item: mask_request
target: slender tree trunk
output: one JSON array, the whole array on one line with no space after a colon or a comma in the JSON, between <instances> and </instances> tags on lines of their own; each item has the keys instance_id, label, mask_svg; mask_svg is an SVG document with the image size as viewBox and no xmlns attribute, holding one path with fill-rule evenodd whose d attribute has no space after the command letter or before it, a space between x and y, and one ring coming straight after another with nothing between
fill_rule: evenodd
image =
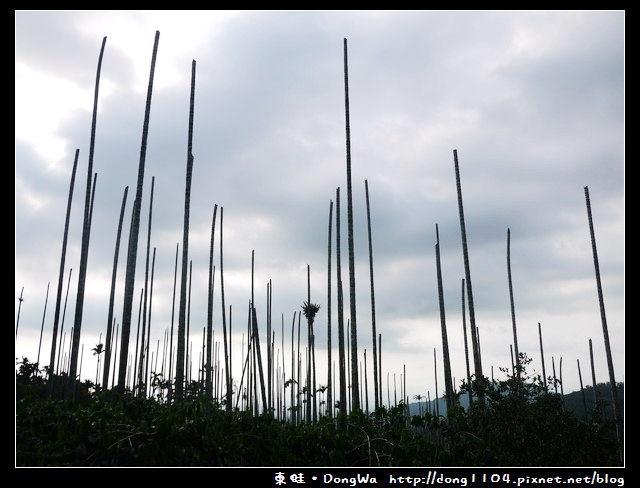
<instances>
[{"instance_id":1,"label":"slender tree trunk","mask_svg":"<svg viewBox=\"0 0 640 488\"><path fill-rule=\"evenodd\" d=\"M621 420L618 410L618 395L611 350L606 316L600 274L596 243L590 201L588 188L586 185L584 189L593 254L594 265L601 318L608 369L613 408L614 420L616 424L616 431L619 448L620 461L623 461L622 436L622 429Z\"/></svg>"},{"instance_id":2,"label":"slender tree trunk","mask_svg":"<svg viewBox=\"0 0 640 488\"><path fill-rule=\"evenodd\" d=\"M347 40L345 37L344 42L344 65L345 99L346 139L346 155L347 167L348 231L349 266L350 288L351 351L352 408L355 410L360 409L358 378L358 372L356 310L355 269L353 224L353 215L351 171L350 130L348 78Z\"/></svg>"},{"instance_id":3,"label":"slender tree trunk","mask_svg":"<svg viewBox=\"0 0 640 488\"><path fill-rule=\"evenodd\" d=\"M50 286L50 282L48 282L46 294L42 320L40 335L38 351L36 362L37 363L39 369L40 358L40 354L42 342L46 312L47 305L48 301L49 290Z\"/></svg>"},{"instance_id":4,"label":"slender tree trunk","mask_svg":"<svg viewBox=\"0 0 640 488\"><path fill-rule=\"evenodd\" d=\"M584 390L582 377L581 372L579 358L577 361L577 365L580 384L580 390L583 404L584 416L586 416L587 412L587 407L585 394Z\"/></svg>"},{"instance_id":5,"label":"slender tree trunk","mask_svg":"<svg viewBox=\"0 0 640 488\"><path fill-rule=\"evenodd\" d=\"M514 302L512 282L511 266L510 247L510 230L508 227L507 234L507 258L508 280L510 300L511 313L513 333L514 344L515 358L515 362L517 370L517 376L520 377L520 361L518 345L517 338L517 330L516 323Z\"/></svg>"},{"instance_id":6,"label":"slender tree trunk","mask_svg":"<svg viewBox=\"0 0 640 488\"><path fill-rule=\"evenodd\" d=\"M139 304L138 318L137 325L136 333L135 352L133 366L133 381L132 390L136 391L135 390L139 387L136 384L136 380L138 376L138 369L139 365L138 356L140 352L140 334L142 314L143 298L144 292L144 288L141 288Z\"/></svg>"},{"instance_id":7,"label":"slender tree trunk","mask_svg":"<svg viewBox=\"0 0 640 488\"><path fill-rule=\"evenodd\" d=\"M214 267L213 263L214 257L214 234L217 209L217 204L214 204L214 209L212 218L210 247L208 285L207 327L206 342L206 359L205 363L206 379L206 396L211 399L213 391L212 378L212 351L213 329L213 302L214 280Z\"/></svg>"},{"instance_id":8,"label":"slender tree trunk","mask_svg":"<svg viewBox=\"0 0 640 488\"><path fill-rule=\"evenodd\" d=\"M138 372L138 376L139 394L144 392L145 385L144 376L144 369L143 365L145 364L147 347L146 346L148 340L146 336L147 316L147 311L149 280L150 239L151 235L152 217L154 186L155 177L152 177L149 212L146 253L145 262L145 279L144 290L142 330L140 349Z\"/></svg>"},{"instance_id":9,"label":"slender tree trunk","mask_svg":"<svg viewBox=\"0 0 640 488\"><path fill-rule=\"evenodd\" d=\"M475 314L471 280L467 241L465 226L462 196L458 162L457 150L454 149L454 160L456 179L461 232L464 261L469 309L470 324L472 339L476 381L482 381L483 377L479 346L477 340ZM484 387L480 386L478 390L478 401L481 405L484 404Z\"/></svg>"},{"instance_id":10,"label":"slender tree trunk","mask_svg":"<svg viewBox=\"0 0 640 488\"><path fill-rule=\"evenodd\" d=\"M380 382L378 387L380 394L380 405L382 406L383 401L382 400L382 348L381 344L382 342L381 337L381 333L378 333L378 362L379 380Z\"/></svg>"},{"instance_id":11,"label":"slender tree trunk","mask_svg":"<svg viewBox=\"0 0 640 488\"><path fill-rule=\"evenodd\" d=\"M332 364L331 309L331 254L333 201L330 201L328 231L328 254L327 306L327 352L328 356L327 363L327 414L329 417L333 417L333 399L332 390L333 386L332 381Z\"/></svg>"},{"instance_id":12,"label":"slender tree trunk","mask_svg":"<svg viewBox=\"0 0 640 488\"><path fill-rule=\"evenodd\" d=\"M106 41L104 36L99 57L95 83L94 102L90 140L86 191L81 248L80 265L73 334L69 374L69 379L73 382L76 378L76 374L82 322L88 253L89 242L91 223L91 203L93 199L93 195L91 189L91 182L93 174L93 159L95 144L95 138L98 98L101 67Z\"/></svg>"},{"instance_id":13,"label":"slender tree trunk","mask_svg":"<svg viewBox=\"0 0 640 488\"><path fill-rule=\"evenodd\" d=\"M441 331L443 351L444 374L447 409L454 407L454 395L451 374L451 369L448 342L446 324L444 300L441 267L440 256L439 237L438 226L436 223L436 243L435 247L437 271L437 275L441 323Z\"/></svg>"},{"instance_id":14,"label":"slender tree trunk","mask_svg":"<svg viewBox=\"0 0 640 488\"><path fill-rule=\"evenodd\" d=\"M192 144L195 88L195 74L196 64L194 59L192 65L191 93L190 102L188 136L187 166L185 196L182 261L182 272L180 302L179 315L177 356L176 363L176 398L179 402L183 399L185 382L185 355L186 303L187 298L186 294L187 278L188 250L189 219L190 213L190 199L193 163Z\"/></svg>"},{"instance_id":15,"label":"slender tree trunk","mask_svg":"<svg viewBox=\"0 0 640 488\"><path fill-rule=\"evenodd\" d=\"M66 214L60 265L59 276L54 317L53 332L51 346L48 376L50 383L50 394L53 394L54 386L53 376L55 372L56 352L56 345L58 333L58 326L60 313L64 271L70 216L75 178L79 153L79 149L76 149L74 159L69 192ZM22 301L22 294L21 292L20 305ZM16 338L17 336L17 325L16 327Z\"/></svg>"},{"instance_id":16,"label":"slender tree trunk","mask_svg":"<svg viewBox=\"0 0 640 488\"><path fill-rule=\"evenodd\" d=\"M591 365L591 384L593 384L593 405L596 406L598 405L598 384L596 381L596 367L593 358L593 342L589 338L589 358Z\"/></svg>"},{"instance_id":17,"label":"slender tree trunk","mask_svg":"<svg viewBox=\"0 0 640 488\"><path fill-rule=\"evenodd\" d=\"M24 299L23 300L23 295L24 287L22 287L20 297L18 298L19 302L17 317L16 322L16 340L17 342L17 338L19 323L20 314L21 310L21 306Z\"/></svg>"},{"instance_id":18,"label":"slender tree trunk","mask_svg":"<svg viewBox=\"0 0 640 488\"><path fill-rule=\"evenodd\" d=\"M271 327L270 290L270 283L267 283L267 305L266 303L267 313L266 326L267 332L266 336L267 340L266 342L267 350L267 404L265 407L266 411L270 411L272 407L272 378L271 374L272 368L272 348L270 345L270 340L272 333Z\"/></svg>"},{"instance_id":19,"label":"slender tree trunk","mask_svg":"<svg viewBox=\"0 0 640 488\"><path fill-rule=\"evenodd\" d=\"M232 386L231 382L232 376L230 356L231 342L231 334L227 332L225 301L223 263L223 207L220 207L220 274L221 296L222 319L223 327L223 335L225 359L226 394L225 399L226 407L227 411L231 411L232 407Z\"/></svg>"},{"instance_id":20,"label":"slender tree trunk","mask_svg":"<svg viewBox=\"0 0 640 488\"><path fill-rule=\"evenodd\" d=\"M70 270L67 283L67 287L65 295L65 300L62 313L61 327L60 329L57 358L56 370L56 374L60 374L60 369L61 357L63 349L63 335L65 318L70 286L72 271L71 267Z\"/></svg>"},{"instance_id":21,"label":"slender tree trunk","mask_svg":"<svg viewBox=\"0 0 640 488\"><path fill-rule=\"evenodd\" d=\"M265 410L267 405L267 401L266 397L264 377L261 352L260 347L260 342L257 321L256 310L252 303L252 325L254 337L255 349L257 357L259 372L259 376L261 387L261 395L263 407L263 410Z\"/></svg>"},{"instance_id":22,"label":"slender tree trunk","mask_svg":"<svg viewBox=\"0 0 640 488\"><path fill-rule=\"evenodd\" d=\"M436 415L439 416L439 405L438 388L437 367L436 352L436 348L434 348L434 367L435 389L435 393L436 411Z\"/></svg>"},{"instance_id":23,"label":"slender tree trunk","mask_svg":"<svg viewBox=\"0 0 640 488\"><path fill-rule=\"evenodd\" d=\"M293 424L296 424L297 415L296 414L296 406L294 392L297 383L296 379L295 370L295 351L294 347L295 329L295 324L296 312L294 312L292 321L291 336L291 380L290 384L291 390L290 398L291 404L291 420Z\"/></svg>"},{"instance_id":24,"label":"slender tree trunk","mask_svg":"<svg viewBox=\"0 0 640 488\"><path fill-rule=\"evenodd\" d=\"M147 330L146 351L145 356L146 356L144 372L144 379L143 384L145 389L148 395L149 364L150 354L149 355L151 323L152 299L153 295L154 273L155 265L156 249L154 246L152 260L151 276L149 296L149 306L147 322L146 326Z\"/></svg>"},{"instance_id":25,"label":"slender tree trunk","mask_svg":"<svg viewBox=\"0 0 640 488\"><path fill-rule=\"evenodd\" d=\"M461 305L462 317L463 333L464 341L465 357L466 371L467 383L470 388L471 384L471 378L469 358L468 345L466 322L465 301L465 281L463 278L461 281ZM472 408L472 391L469 387L468 393L469 403L469 408Z\"/></svg>"},{"instance_id":26,"label":"slender tree trunk","mask_svg":"<svg viewBox=\"0 0 640 488\"><path fill-rule=\"evenodd\" d=\"M103 378L102 383L104 388L108 388L108 381L111 362L112 336L114 302L118 259L122 228L128 192L128 186L125 186L119 219L115 248L112 275L109 306L108 313L104 363L103 364Z\"/></svg>"},{"instance_id":27,"label":"slender tree trunk","mask_svg":"<svg viewBox=\"0 0 640 488\"><path fill-rule=\"evenodd\" d=\"M369 193L367 180L365 180L366 203L367 211L368 236L369 250L369 255L371 295L372 325L372 340L373 362L374 397L375 406L374 410L378 408L380 401L379 399L378 382L377 351L376 336L376 325L375 304L373 260L371 223Z\"/></svg>"},{"instance_id":28,"label":"slender tree trunk","mask_svg":"<svg viewBox=\"0 0 640 488\"><path fill-rule=\"evenodd\" d=\"M338 306L338 341L339 363L340 397L339 412L344 419L348 411L346 407L347 403L346 374L345 367L345 339L344 328L343 305L343 298L341 274L341 257L340 234L340 196L339 187L336 190L336 259Z\"/></svg>"},{"instance_id":29,"label":"slender tree trunk","mask_svg":"<svg viewBox=\"0 0 640 488\"><path fill-rule=\"evenodd\" d=\"M539 341L541 357L542 369L542 374L543 378L542 378L545 391L547 390L547 382L545 364L544 357L543 342L542 340L541 325L542 324L538 323Z\"/></svg>"},{"instance_id":30,"label":"slender tree trunk","mask_svg":"<svg viewBox=\"0 0 640 488\"><path fill-rule=\"evenodd\" d=\"M174 355L173 350L174 322L175 303L177 280L177 271L179 247L179 243L177 243L176 248L174 271L174 280L173 289L172 306L171 321L169 343L169 369L167 378L169 379L168 403L171 404L173 396L173 391L175 387L175 382L173 378L173 359Z\"/></svg>"},{"instance_id":31,"label":"slender tree trunk","mask_svg":"<svg viewBox=\"0 0 640 488\"><path fill-rule=\"evenodd\" d=\"M123 317L121 331L121 345L118 381L118 392L124 393L126 381L129 352L129 345L134 288L140 224L140 216L142 199L147 142L153 82L159 37L160 31L156 31L152 56L143 127L136 195L133 206L131 225L129 236L123 307Z\"/></svg>"}]
</instances>

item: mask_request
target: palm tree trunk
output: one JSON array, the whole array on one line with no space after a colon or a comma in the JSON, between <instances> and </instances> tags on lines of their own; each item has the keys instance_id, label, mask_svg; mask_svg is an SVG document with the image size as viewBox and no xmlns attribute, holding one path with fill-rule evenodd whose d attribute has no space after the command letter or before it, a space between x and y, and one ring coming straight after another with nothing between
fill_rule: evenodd
<instances>
[{"instance_id":1,"label":"palm tree trunk","mask_svg":"<svg viewBox=\"0 0 640 488\"><path fill-rule=\"evenodd\" d=\"M180 402L183 398L184 393L185 371L185 357L186 303L187 298L186 294L187 278L188 250L189 219L190 211L190 198L192 175L193 162L192 145L195 83L195 72L196 64L194 59L192 65L191 93L190 102L188 136L187 166L185 196L183 236L182 265L181 291L180 298L177 353L176 366L176 399Z\"/></svg>"},{"instance_id":2,"label":"palm tree trunk","mask_svg":"<svg viewBox=\"0 0 640 488\"><path fill-rule=\"evenodd\" d=\"M128 246L124 296L123 303L123 317L121 331L121 347L117 391L124 393L126 383L127 367L129 352L129 343L131 327L131 317L133 301L140 221L140 216L142 199L147 142L153 81L159 37L159 31L156 31L152 56L143 127L138 174L136 196L134 201Z\"/></svg>"},{"instance_id":3,"label":"palm tree trunk","mask_svg":"<svg viewBox=\"0 0 640 488\"><path fill-rule=\"evenodd\" d=\"M344 42L344 69L345 91L346 143L347 178L348 216L348 238L349 260L350 293L351 351L352 408L355 410L360 409L358 378L358 372L356 310L355 269L353 223L353 214L352 195L351 172L350 131L349 108L348 77L347 40L345 37Z\"/></svg>"},{"instance_id":4,"label":"palm tree trunk","mask_svg":"<svg viewBox=\"0 0 640 488\"><path fill-rule=\"evenodd\" d=\"M374 409L378 409L379 403L378 378L377 356L376 333L375 299L374 286L374 281L373 260L371 227L370 206L369 198L368 181L365 180L366 205L367 211L368 236L369 250L370 279L371 293L372 327L372 339L373 361L374 398Z\"/></svg>"},{"instance_id":5,"label":"palm tree trunk","mask_svg":"<svg viewBox=\"0 0 640 488\"><path fill-rule=\"evenodd\" d=\"M623 461L622 448L622 431L621 420L618 410L618 396L611 350L608 331L603 295L600 276L599 265L590 201L588 189L586 185L584 188L588 217L596 279L603 333L608 368L614 418L616 425L616 431L619 448L620 460Z\"/></svg>"},{"instance_id":6,"label":"palm tree trunk","mask_svg":"<svg viewBox=\"0 0 640 488\"><path fill-rule=\"evenodd\" d=\"M483 381L483 377L479 346L477 339L475 315L470 270L467 241L465 226L461 187L460 180L457 151L454 148L454 160L456 179L461 232L463 252L469 309L470 322L475 370L475 378L477 382ZM484 404L484 387L479 383L480 387L478 390L478 401L481 405Z\"/></svg>"},{"instance_id":7,"label":"palm tree trunk","mask_svg":"<svg viewBox=\"0 0 640 488\"><path fill-rule=\"evenodd\" d=\"M76 149L75 154L71 178L67 207L66 214L62 248L60 266L59 277L54 315L53 333L52 337L48 375L50 383L49 387L50 394L53 394L54 386L54 379L56 356L56 346L58 331L58 327L60 312L64 272L70 215L70 214L75 178L79 153L79 149ZM22 294L21 292L20 305L22 301ZM16 338L17 336L17 325L16 327ZM19 319L20 308L18 314Z\"/></svg>"}]
</instances>

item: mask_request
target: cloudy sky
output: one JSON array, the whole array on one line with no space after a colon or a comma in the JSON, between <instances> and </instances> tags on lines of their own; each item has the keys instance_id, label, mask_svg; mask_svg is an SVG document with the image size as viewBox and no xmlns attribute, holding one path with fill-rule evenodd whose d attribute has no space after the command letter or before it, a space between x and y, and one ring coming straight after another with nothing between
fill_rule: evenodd
<instances>
[{"instance_id":1,"label":"cloudy sky","mask_svg":"<svg viewBox=\"0 0 640 488\"><path fill-rule=\"evenodd\" d=\"M509 367L513 339L507 263L507 233L510 228L511 269L519 349L532 357L531 373L542 372L538 328L541 324L547 374L562 372L565 393L579 388L578 361L585 386L592 384L588 341L592 338L597 382L609 381L584 190L589 188L608 330L617 382L625 380L624 273L624 11L15 11L16 134L15 147L15 279L16 357L48 363L67 205L75 151L79 150L69 229L62 297L68 296L62 325L65 341L74 321L96 71L104 37L93 167L96 182L81 333L83 378L95 379L96 361L90 350L105 336L118 223L125 187L128 191L118 265L114 317L121 324L128 235L138 174L146 97L155 32L160 32L149 123L131 337L134 341L147 252L155 253L151 319L153 353L171 328L176 250L182 251L192 61L196 62L189 248L191 266L190 331L197 352L207 320L206 292L213 211L217 205L214 252L216 268L213 313L214 340L222 338L219 238L222 217L225 304L233 333L233 377L240 378L253 273L254 300L263 341L267 322L267 285L271 282L271 314L277 354L285 357L285 376L290 378L291 324L306 298L309 270L311 301L321 306L315 321L318 382L325 385L328 322L337 359L336 202L340 190L341 258L346 320L349 316L344 47L347 38L358 349L363 370L366 350L368 385L372 385L372 324L365 182L369 189L377 333L381 334L383 398L406 379L408 396L435 394L434 351L438 362L438 391L443 392L441 319L436 268L436 225L439 232L445 318L455 384L466 376L461 287L465 277L453 151L458 155L474 304L485 375L503 378L500 368ZM331 317L329 322L327 284L329 215L332 204ZM151 231L148 235L152 181Z\"/></svg>"}]
</instances>

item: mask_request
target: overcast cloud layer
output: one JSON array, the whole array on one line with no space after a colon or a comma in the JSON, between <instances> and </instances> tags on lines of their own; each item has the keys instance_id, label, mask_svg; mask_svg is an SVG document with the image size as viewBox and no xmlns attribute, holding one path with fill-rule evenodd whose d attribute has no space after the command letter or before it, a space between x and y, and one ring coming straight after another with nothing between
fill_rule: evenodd
<instances>
[{"instance_id":1,"label":"overcast cloud layer","mask_svg":"<svg viewBox=\"0 0 640 488\"><path fill-rule=\"evenodd\" d=\"M507 231L511 236L511 268L519 350L532 358L531 373L542 372L538 326L542 329L546 375L562 373L565 393L579 388L578 361L585 386L591 384L589 342L592 338L597 382L609 381L584 190L589 189L609 336L617 381L624 381L624 26L624 12L616 11L369 11L200 11L24 11L16 13L16 253L15 284L17 325L16 356L48 363L67 203L75 150L79 149L62 294L70 283L63 328L66 338L74 320L96 70L102 39L107 37L101 73L93 168L97 176L82 323L83 377L95 380L96 360L90 350L105 336L117 227L125 186L128 190L117 274L115 318L121 324L127 242L141 149L143 119L154 35L160 33L149 126L134 302L132 341L145 277L146 247L155 255L151 319L153 354L171 326L176 248L182 254L191 64L196 62L189 252L191 266L190 333L197 356L207 321L207 285L213 206L218 205L215 240L214 340L222 339L219 238L223 221L224 286L228 320L232 315L234 378L240 379L252 280L262 341L266 340L267 284L271 282L274 346L290 378L291 322L307 297L308 268L312 301L322 306L315 320L318 383L326 384L328 230L330 205L335 219L338 187L340 191L341 260L346 320L349 316L345 102L343 42L348 41L350 124L359 361L372 385L372 331L365 181L369 190L374 271L376 328L382 339L383 396L406 380L407 396L435 394L434 350L442 395L442 343L435 246L438 225L448 343L457 387L466 375L461 286L465 277L453 154L458 153L474 302L485 376L505 377L499 368L510 366L513 339L507 268ZM331 316L333 359L337 361L336 224L333 220ZM152 180L154 184L150 242L147 238Z\"/></svg>"}]
</instances>

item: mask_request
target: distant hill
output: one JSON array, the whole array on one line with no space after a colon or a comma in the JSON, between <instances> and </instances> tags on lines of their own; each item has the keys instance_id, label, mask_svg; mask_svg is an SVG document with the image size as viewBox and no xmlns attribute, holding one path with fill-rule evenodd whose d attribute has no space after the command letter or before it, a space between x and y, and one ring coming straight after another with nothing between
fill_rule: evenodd
<instances>
[{"instance_id":1,"label":"distant hill","mask_svg":"<svg viewBox=\"0 0 640 488\"><path fill-rule=\"evenodd\" d=\"M574 415L579 418L583 417L585 413L585 405L587 412L594 408L596 395L604 402L605 408L605 415L609 417L613 416L611 393L609 383L601 383L596 385L595 396L593 386L586 386L582 391L576 391L564 395L564 404L567 410L573 411ZM446 399L442 397L436 400L416 402L409 403L409 410L411 415L419 415L428 410L430 412L435 415L446 416ZM618 411L620 416L624 419L624 383L618 383ZM465 409L468 408L469 402L468 395L460 395L460 403Z\"/></svg>"}]
</instances>

